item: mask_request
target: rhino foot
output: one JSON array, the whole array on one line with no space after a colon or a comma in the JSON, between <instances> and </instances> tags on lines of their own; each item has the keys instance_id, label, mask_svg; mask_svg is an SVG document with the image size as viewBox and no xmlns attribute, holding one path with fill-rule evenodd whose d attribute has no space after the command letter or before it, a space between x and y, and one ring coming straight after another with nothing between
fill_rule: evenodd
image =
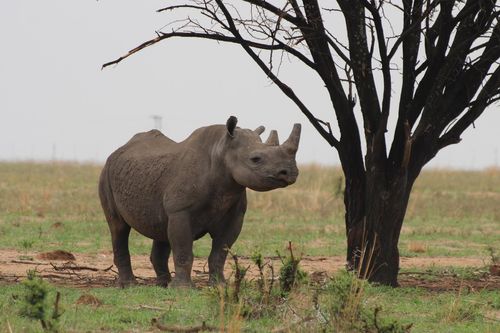
<instances>
[{"instance_id":1,"label":"rhino foot","mask_svg":"<svg viewBox=\"0 0 500 333\"><path fill-rule=\"evenodd\" d=\"M166 275L157 277L156 281L156 285L160 287L166 287L170 285L172 279L171 278L170 274Z\"/></svg>"},{"instance_id":2,"label":"rhino foot","mask_svg":"<svg viewBox=\"0 0 500 333\"><path fill-rule=\"evenodd\" d=\"M222 276L215 276L211 275L208 282L210 286L215 286L213 287L220 286L224 286L226 283L225 278Z\"/></svg>"},{"instance_id":3,"label":"rhino foot","mask_svg":"<svg viewBox=\"0 0 500 333\"><path fill-rule=\"evenodd\" d=\"M195 284L191 281L182 280L174 278L171 283L168 284L169 287L174 288L195 288Z\"/></svg>"},{"instance_id":4,"label":"rhino foot","mask_svg":"<svg viewBox=\"0 0 500 333\"><path fill-rule=\"evenodd\" d=\"M120 278L118 279L117 283L120 288L125 288L137 285L138 283L134 276L133 278L128 278L124 279Z\"/></svg>"}]
</instances>

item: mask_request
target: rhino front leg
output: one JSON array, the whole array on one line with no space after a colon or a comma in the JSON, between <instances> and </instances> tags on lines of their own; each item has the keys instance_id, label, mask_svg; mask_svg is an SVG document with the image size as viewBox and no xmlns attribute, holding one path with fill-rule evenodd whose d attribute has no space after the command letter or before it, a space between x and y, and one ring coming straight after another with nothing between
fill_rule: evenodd
<instances>
[{"instance_id":1,"label":"rhino front leg","mask_svg":"<svg viewBox=\"0 0 500 333\"><path fill-rule=\"evenodd\" d=\"M225 283L224 273L223 273L228 251L232 246L240 234L242 226L244 214L239 214L228 221L221 233L217 235L213 235L212 248L208 259L209 271L209 283L213 285Z\"/></svg>"},{"instance_id":2,"label":"rhino front leg","mask_svg":"<svg viewBox=\"0 0 500 333\"><path fill-rule=\"evenodd\" d=\"M191 231L189 215L185 213L174 214L169 216L168 227L168 237L172 250L175 269L175 276L170 284L171 287L195 287L191 280L191 273L193 262L193 254L192 250L193 244L193 237Z\"/></svg>"},{"instance_id":3,"label":"rhino front leg","mask_svg":"<svg viewBox=\"0 0 500 333\"><path fill-rule=\"evenodd\" d=\"M150 260L153 265L155 272L157 276L157 286L167 287L171 280L171 277L168 266L168 259L170 254L171 248L169 242L153 240L152 250L151 251Z\"/></svg>"},{"instance_id":4,"label":"rhino front leg","mask_svg":"<svg viewBox=\"0 0 500 333\"><path fill-rule=\"evenodd\" d=\"M226 244L225 242L217 239L212 240L212 248L208 259L209 269L209 284L214 285L221 284L225 283L225 278L223 273L224 267L228 252L227 250L231 245Z\"/></svg>"}]
</instances>

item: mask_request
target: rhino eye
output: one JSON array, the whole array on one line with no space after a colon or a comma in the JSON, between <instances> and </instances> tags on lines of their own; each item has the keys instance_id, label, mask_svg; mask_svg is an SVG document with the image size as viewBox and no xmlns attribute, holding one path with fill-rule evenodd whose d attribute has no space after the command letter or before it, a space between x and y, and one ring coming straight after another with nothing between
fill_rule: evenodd
<instances>
[{"instance_id":1,"label":"rhino eye","mask_svg":"<svg viewBox=\"0 0 500 333\"><path fill-rule=\"evenodd\" d=\"M262 160L262 158L258 156L253 156L255 157L251 157L250 160L254 163L256 164L261 162Z\"/></svg>"}]
</instances>

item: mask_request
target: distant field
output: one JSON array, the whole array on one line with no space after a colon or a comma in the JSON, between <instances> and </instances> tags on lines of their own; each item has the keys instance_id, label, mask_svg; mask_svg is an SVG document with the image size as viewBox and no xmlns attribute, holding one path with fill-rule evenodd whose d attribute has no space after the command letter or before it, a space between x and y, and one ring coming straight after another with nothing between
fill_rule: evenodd
<instances>
[{"instance_id":1,"label":"distant field","mask_svg":"<svg viewBox=\"0 0 500 333\"><path fill-rule=\"evenodd\" d=\"M101 209L97 193L97 184L101 166L63 163L34 164L30 163L0 163L0 248L16 248L21 250L28 244L41 251L57 249L95 253L110 249L109 233ZM434 170L424 172L417 181L410 202L400 241L401 256L463 256L488 257L488 247L494 246L500 235L500 170L492 170L477 172ZM339 169L309 165L301 167L301 173L296 184L291 187L264 193L249 192L249 207L242 232L235 246L236 252L249 255L258 250L265 255L274 255L277 250L282 250L289 240L298 246L306 255L344 255L346 247L345 237L342 175ZM151 241L133 232L131 238L131 249L134 254L148 254ZM195 254L199 256L207 256L210 244L208 236L196 243Z\"/></svg>"},{"instance_id":2,"label":"distant field","mask_svg":"<svg viewBox=\"0 0 500 333\"><path fill-rule=\"evenodd\" d=\"M477 267L432 267L404 270L402 279L407 287L394 289L366 285L363 290L363 303L372 312L380 306L386 319L413 325L411 332L498 332L497 325L500 318L500 291L487 282L499 283L498 278L489 277L488 267L500 252L500 170L491 169L483 171L428 170L422 173L413 190L400 240L401 257L423 259L448 257L453 262L480 262ZM329 288L338 288L335 281L321 285L305 284L287 298L278 298L258 315L236 314L237 304L227 304L222 317L216 291L205 287L194 291L165 290L146 285L125 290L107 287L79 289L69 283L50 285L51 298L58 289L62 294L61 302L65 310L60 322L65 331L85 332L90 331L152 331L151 318L158 318L162 323L174 325L196 325L204 321L215 326L225 325L227 331L238 332L238 327L254 332L263 332L305 319L304 323L293 327L288 331L316 331L328 324L328 319L316 317L321 306L331 309L337 306ZM110 235L97 196L97 185L101 165L56 163L0 163L0 253L15 253L22 260L34 253L56 250L62 250L91 257L111 253ZM249 207L242 232L233 249L238 255L246 258L258 252L265 256L275 256L277 251L284 255L289 240L295 245L296 252L308 256L338 257L346 254L343 196L343 180L341 171L335 168L307 165L301 167L298 182L289 188L264 193L249 192ZM41 330L39 324L18 315L24 287L2 273L2 265L7 259L0 257L0 331L8 332L7 321L14 332L33 332ZM134 232L131 236L131 254L136 255L149 255L151 241ZM206 237L195 243L195 255L205 261L211 242ZM88 292L103 301L103 306L94 307L77 303L79 297ZM246 301L256 295L255 281L248 281L244 291Z\"/></svg>"}]
</instances>

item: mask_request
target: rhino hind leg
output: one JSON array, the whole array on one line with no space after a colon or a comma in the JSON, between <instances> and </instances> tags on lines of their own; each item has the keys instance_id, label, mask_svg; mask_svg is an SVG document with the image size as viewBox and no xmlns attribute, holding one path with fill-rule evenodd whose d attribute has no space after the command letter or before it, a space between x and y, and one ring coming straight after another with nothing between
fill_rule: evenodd
<instances>
[{"instance_id":1,"label":"rhino hind leg","mask_svg":"<svg viewBox=\"0 0 500 333\"><path fill-rule=\"evenodd\" d=\"M109 224L112 236L112 242L114 258L114 263L118 269L119 276L118 283L122 288L137 284L137 282L132 270L128 242L131 227L121 219L113 221Z\"/></svg>"},{"instance_id":2,"label":"rhino hind leg","mask_svg":"<svg viewBox=\"0 0 500 333\"><path fill-rule=\"evenodd\" d=\"M114 263L118 270L118 285L123 288L137 283L132 270L128 242L130 232L131 228L113 208L109 208L108 202L104 196L101 196L105 215L111 234L113 251Z\"/></svg>"},{"instance_id":3,"label":"rhino hind leg","mask_svg":"<svg viewBox=\"0 0 500 333\"><path fill-rule=\"evenodd\" d=\"M153 243L151 251L150 260L154 268L155 272L157 276L157 286L167 287L171 280L170 272L168 266L168 260L171 250L170 244L168 242L162 241L153 240Z\"/></svg>"},{"instance_id":4,"label":"rhino hind leg","mask_svg":"<svg viewBox=\"0 0 500 333\"><path fill-rule=\"evenodd\" d=\"M131 228L124 220L122 216L118 212L114 200L111 189L108 184L107 177L107 169L106 165L101 174L99 185L99 195L101 203L111 234L113 251L114 263L118 270L118 285L123 288L137 283L132 271L131 264L128 242L128 240Z\"/></svg>"}]
</instances>

